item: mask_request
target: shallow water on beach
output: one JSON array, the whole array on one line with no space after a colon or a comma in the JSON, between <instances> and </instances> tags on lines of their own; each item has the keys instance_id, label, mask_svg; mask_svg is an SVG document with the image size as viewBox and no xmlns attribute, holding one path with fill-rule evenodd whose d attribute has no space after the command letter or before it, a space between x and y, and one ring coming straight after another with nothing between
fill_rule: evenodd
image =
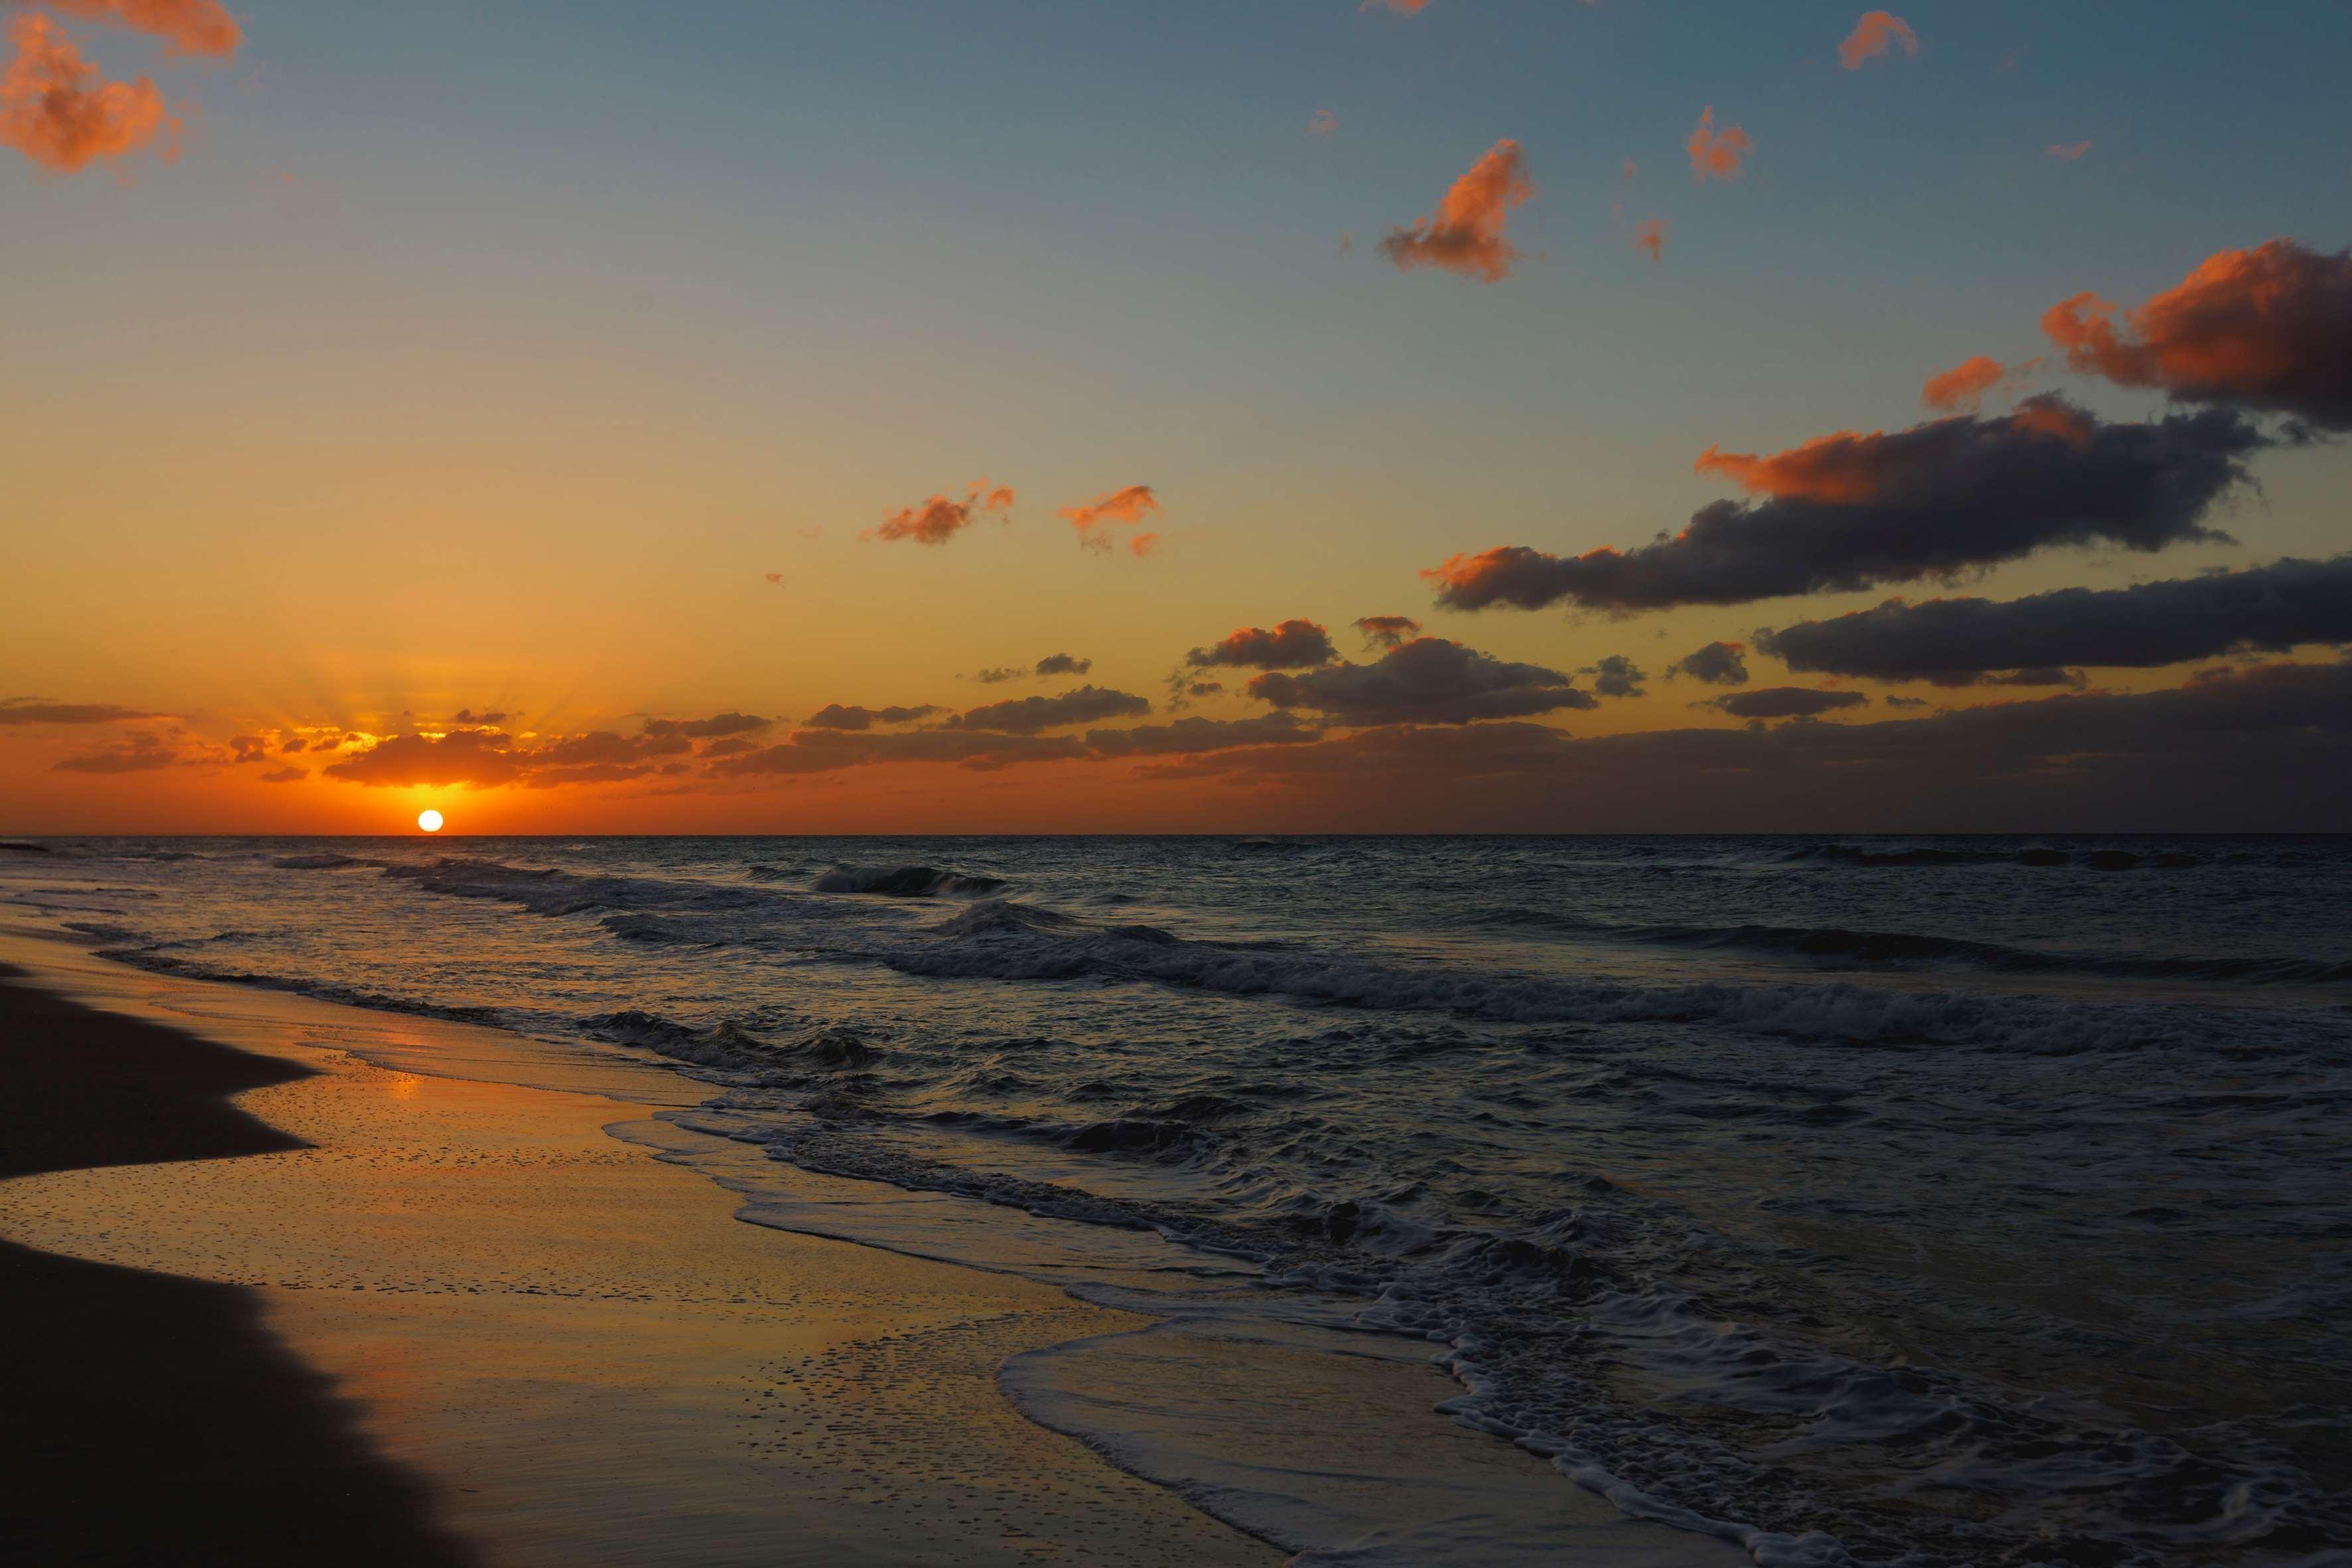
<instances>
[{"instance_id":1,"label":"shallow water on beach","mask_svg":"<svg viewBox=\"0 0 2352 1568\"><path fill-rule=\"evenodd\" d=\"M1726 1535L1768 1563L2339 1563L2352 1520L2352 841L2320 838L1663 838L47 840L0 850L0 894L140 966L488 1022L581 1050L660 1061L708 1087L709 1104L677 1117L799 1169L984 1200L1027 1228L1012 1258L1002 1227L931 1226L918 1242L903 1205L874 1205L874 1242L1009 1268L1220 1334L1410 1334L1451 1359L1462 1419L1517 1441L1632 1511ZM1198 1266L1156 1284L1122 1269L1138 1230L1170 1238ZM1033 1409L1081 1409L1047 1359L1011 1381ZM1181 1468L1129 1432L1128 1463ZM854 1205L835 1205L824 1226L856 1235Z\"/></svg>"}]
</instances>

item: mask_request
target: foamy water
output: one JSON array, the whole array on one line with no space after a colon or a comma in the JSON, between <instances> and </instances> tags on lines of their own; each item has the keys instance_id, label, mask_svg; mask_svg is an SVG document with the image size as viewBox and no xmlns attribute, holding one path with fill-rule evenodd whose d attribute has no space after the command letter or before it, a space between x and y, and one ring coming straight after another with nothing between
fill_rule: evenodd
<instances>
[{"instance_id":1,"label":"foamy water","mask_svg":"<svg viewBox=\"0 0 2352 1568\"><path fill-rule=\"evenodd\" d=\"M1378 1331L1443 1355L1463 1387L1454 1415L1535 1451L1631 1512L1724 1535L1768 1563L2343 1563L2352 1519L2352 845L2331 839L1483 839L47 840L0 853L0 897L40 910L125 963L492 1023L579 1049L657 1060L709 1086L709 1104L678 1119L797 1168L983 1200L1029 1229L924 1226L901 1205L839 1205L815 1221L779 1195L767 1218L1052 1278L1075 1291L1228 1332ZM1025 1405L1077 1416L1048 1358L1007 1378ZM1136 1236L1189 1264L1136 1271ZM1181 1471L1132 1432L1122 1462Z\"/></svg>"}]
</instances>

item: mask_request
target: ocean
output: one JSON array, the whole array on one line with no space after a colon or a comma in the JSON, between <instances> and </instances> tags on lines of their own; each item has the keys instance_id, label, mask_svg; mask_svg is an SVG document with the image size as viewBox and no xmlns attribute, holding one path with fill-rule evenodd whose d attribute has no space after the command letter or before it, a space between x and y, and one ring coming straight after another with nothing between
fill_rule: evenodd
<instances>
[{"instance_id":1,"label":"ocean","mask_svg":"<svg viewBox=\"0 0 2352 1568\"><path fill-rule=\"evenodd\" d=\"M749 1218L1034 1276L1202 1333L1440 1357L1461 1391L1441 1414L1532 1451L1630 1513L1723 1536L1769 1565L2352 1563L2352 839L2300 837L1724 837L38 839L0 846L0 899L127 964L496 1026L588 1056L653 1062L698 1085L677 1128L726 1138ZM1031 1414L1260 1531L1315 1498L1242 1495L1151 1420L1107 1420L1076 1352L1008 1365L1005 1390ZM929 1204L809 1202L796 1178L880 1184Z\"/></svg>"}]
</instances>

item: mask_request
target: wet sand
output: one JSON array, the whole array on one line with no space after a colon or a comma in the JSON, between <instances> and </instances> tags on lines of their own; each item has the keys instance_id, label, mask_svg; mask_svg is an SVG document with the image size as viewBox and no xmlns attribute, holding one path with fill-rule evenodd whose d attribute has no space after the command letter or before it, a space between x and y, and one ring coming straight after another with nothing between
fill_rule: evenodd
<instances>
[{"instance_id":1,"label":"wet sand","mask_svg":"<svg viewBox=\"0 0 2352 1568\"><path fill-rule=\"evenodd\" d=\"M373 1066L352 1050L454 1070L516 1048L490 1032L131 973L70 953L41 963L41 986L0 989L8 1181L0 1186L12 1438L0 1558L68 1562L608 1564L1091 1563L1273 1563L1281 1555L1019 1415L995 1386L999 1363L1022 1352L1143 1325L1038 1284L738 1223L725 1191L602 1130L643 1117L667 1075L587 1064L579 1076L637 1096L530 1088ZM60 984L103 1010L87 1011L49 994Z\"/></svg>"}]
</instances>

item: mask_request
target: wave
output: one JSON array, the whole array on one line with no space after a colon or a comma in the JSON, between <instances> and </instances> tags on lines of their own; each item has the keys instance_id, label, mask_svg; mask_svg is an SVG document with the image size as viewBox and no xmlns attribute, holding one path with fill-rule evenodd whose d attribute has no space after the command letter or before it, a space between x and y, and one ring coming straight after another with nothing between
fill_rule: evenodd
<instances>
[{"instance_id":1,"label":"wave","mask_svg":"<svg viewBox=\"0 0 2352 1568\"><path fill-rule=\"evenodd\" d=\"M1539 928L1607 941L1700 951L1723 950L1828 960L1886 968L1963 967L2011 973L2070 973L2126 979L2316 984L2352 983L2352 960L2315 960L2270 955L2242 956L2063 953L1966 939L1894 931L1748 923L1733 925L1627 925L1583 920L1544 910L1514 909L1480 915L1472 923L1483 926Z\"/></svg>"},{"instance_id":2,"label":"wave","mask_svg":"<svg viewBox=\"0 0 2352 1568\"><path fill-rule=\"evenodd\" d=\"M2037 1054L2071 1055L2199 1037L2211 1019L2158 1005L2081 1004L2037 997L1892 990L1845 983L1645 986L1603 980L1575 981L1434 967L1402 967L1313 952L1234 946L1184 940L1152 926L1085 927L1066 919L1042 921L1022 906L991 904L969 911L970 920L935 928L933 944L878 948L869 955L903 973L942 978L1058 982L1086 977L1142 981L1236 996L1272 996L1321 1005L1455 1015L1515 1024L1709 1024L1746 1033L1885 1046L1972 1045Z\"/></svg>"},{"instance_id":3,"label":"wave","mask_svg":"<svg viewBox=\"0 0 2352 1568\"><path fill-rule=\"evenodd\" d=\"M2138 852L2116 848L2068 850L2042 846L1956 848L1938 847L1878 847L1841 842L1795 849L1781 857L1781 863L1830 862L1869 868L2014 865L2045 868L2072 865L2104 870L2195 868L2205 863L2201 857L2174 851Z\"/></svg>"},{"instance_id":4,"label":"wave","mask_svg":"<svg viewBox=\"0 0 2352 1568\"><path fill-rule=\"evenodd\" d=\"M31 855L49 856L58 853L52 847L23 841L0 841L0 852Z\"/></svg>"},{"instance_id":5,"label":"wave","mask_svg":"<svg viewBox=\"0 0 2352 1568\"><path fill-rule=\"evenodd\" d=\"M385 863L338 853L323 852L274 858L270 863L273 868L283 869L331 869L362 865L382 865Z\"/></svg>"},{"instance_id":6,"label":"wave","mask_svg":"<svg viewBox=\"0 0 2352 1568\"><path fill-rule=\"evenodd\" d=\"M476 898L509 903L541 915L558 916L598 911L677 908L738 910L771 905L775 896L758 889L647 878L605 875L583 875L552 868L528 869L486 858L443 858L426 865L394 864L384 867L384 876L412 881L423 890L453 897Z\"/></svg>"},{"instance_id":7,"label":"wave","mask_svg":"<svg viewBox=\"0 0 2352 1568\"><path fill-rule=\"evenodd\" d=\"M953 897L980 897L1006 886L1003 879L964 874L920 865L882 868L839 865L821 874L809 884L814 891L899 898Z\"/></svg>"}]
</instances>

